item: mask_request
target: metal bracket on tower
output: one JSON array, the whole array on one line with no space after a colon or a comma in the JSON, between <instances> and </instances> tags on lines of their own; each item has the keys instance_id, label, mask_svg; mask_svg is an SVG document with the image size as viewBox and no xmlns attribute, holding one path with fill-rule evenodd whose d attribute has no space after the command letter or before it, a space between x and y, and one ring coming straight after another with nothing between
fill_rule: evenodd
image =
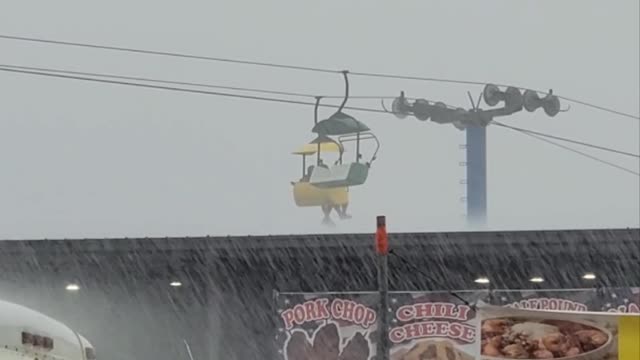
<instances>
[{"instance_id":1,"label":"metal bracket on tower","mask_svg":"<svg viewBox=\"0 0 640 360\"><path fill-rule=\"evenodd\" d=\"M530 112L542 108L548 116L553 117L566 110L561 110L559 98L550 90L541 97L539 92L527 89L522 93L522 89L511 86L507 87L503 90L498 86L488 83L475 102L471 92L467 93L472 108L468 110L449 106L442 102L434 102L423 99L417 99L411 102L405 95L404 90L393 102L389 112L382 101L384 110L393 114L399 119L403 119L410 115L421 121L430 120L439 124L450 124L466 133L466 144L460 145L460 149L466 150L466 162L460 162L459 166L466 166L467 204L467 216L469 225L484 227L486 223L487 204L486 143L486 129L491 123L495 117L509 116L524 109ZM481 109L480 104L481 99L490 107L496 106L501 102L503 106L499 108Z\"/></svg>"}]
</instances>

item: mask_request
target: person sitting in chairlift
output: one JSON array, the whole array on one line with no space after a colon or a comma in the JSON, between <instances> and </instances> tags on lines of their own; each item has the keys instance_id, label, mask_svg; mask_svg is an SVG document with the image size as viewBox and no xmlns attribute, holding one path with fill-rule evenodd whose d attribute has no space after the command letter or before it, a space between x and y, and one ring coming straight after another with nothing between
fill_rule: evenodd
<instances>
[{"instance_id":1,"label":"person sitting in chairlift","mask_svg":"<svg viewBox=\"0 0 640 360\"><path fill-rule=\"evenodd\" d=\"M347 214L347 210L348 204L343 204L345 205L338 206L334 206L334 209L338 214L341 220L350 219L353 217L351 215Z\"/></svg>"},{"instance_id":2,"label":"person sitting in chairlift","mask_svg":"<svg viewBox=\"0 0 640 360\"><path fill-rule=\"evenodd\" d=\"M306 174L302 177L301 182L309 182L310 180L310 178L315 168L315 166L314 165L310 165L307 169Z\"/></svg>"}]
</instances>

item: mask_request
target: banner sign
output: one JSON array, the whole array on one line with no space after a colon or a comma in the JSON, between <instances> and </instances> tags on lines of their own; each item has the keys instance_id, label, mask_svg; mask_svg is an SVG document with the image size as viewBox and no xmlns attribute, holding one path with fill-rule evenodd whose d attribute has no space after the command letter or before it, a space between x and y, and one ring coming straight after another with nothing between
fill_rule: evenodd
<instances>
[{"instance_id":1,"label":"banner sign","mask_svg":"<svg viewBox=\"0 0 640 360\"><path fill-rule=\"evenodd\" d=\"M600 300L597 293L595 290L579 290L557 291L497 291L493 292L493 298L488 302L494 305L501 305L507 307L520 309L543 310L566 311L594 311L599 310Z\"/></svg>"},{"instance_id":2,"label":"banner sign","mask_svg":"<svg viewBox=\"0 0 640 360\"><path fill-rule=\"evenodd\" d=\"M478 311L474 311L474 304L491 304L490 308L494 313L500 309L508 317L517 312L584 314L591 317L594 312L600 312L608 319L627 319L621 313L640 314L640 288L622 288L603 290L590 289L582 290L526 290L439 292L390 292L389 328L385 329L390 343L389 355L391 360L468 360L480 358L480 349L484 349L489 342L488 335ZM297 293L279 294L277 298L279 327L277 339L279 352L284 360L330 360L339 359L372 360L375 356L378 322L378 293L363 293L303 294ZM548 353L540 351L536 355L548 357L520 357L529 359L550 358ZM495 358L511 358L500 352L493 352ZM604 360L601 358L581 358L578 360ZM581 353L588 349L586 344L580 348ZM618 332L618 325L608 331ZM628 336L639 335L627 330ZM595 330L584 326L581 330ZM484 322L486 327L492 322Z\"/></svg>"},{"instance_id":3,"label":"banner sign","mask_svg":"<svg viewBox=\"0 0 640 360\"><path fill-rule=\"evenodd\" d=\"M579 360L583 359L604 360L640 360L640 314L614 312L582 312L525 310L511 307L481 306L478 312L477 330L480 335L477 349L476 358L485 360L510 359L551 359L558 358Z\"/></svg>"},{"instance_id":4,"label":"banner sign","mask_svg":"<svg viewBox=\"0 0 640 360\"><path fill-rule=\"evenodd\" d=\"M378 324L378 310L379 298L376 293L304 294L293 294L279 293L276 300L278 308L278 334L276 339L278 344L278 352L283 360L367 360L375 356Z\"/></svg>"},{"instance_id":5,"label":"banner sign","mask_svg":"<svg viewBox=\"0 0 640 360\"><path fill-rule=\"evenodd\" d=\"M472 360L476 342L476 313L471 306L476 300L485 296L485 292L466 292L460 296L465 302L447 292L427 292L425 293L392 293L390 298L391 308L391 324L388 334L391 345L389 357L393 360L444 359L457 360Z\"/></svg>"},{"instance_id":6,"label":"banner sign","mask_svg":"<svg viewBox=\"0 0 640 360\"><path fill-rule=\"evenodd\" d=\"M484 301L493 305L498 305L520 309L566 311L625 312L640 313L640 288L612 288L610 289L590 289L568 290L501 290L493 291Z\"/></svg>"},{"instance_id":7,"label":"banner sign","mask_svg":"<svg viewBox=\"0 0 640 360\"><path fill-rule=\"evenodd\" d=\"M600 311L630 313L640 313L640 288L614 288L612 289L604 289L602 296L601 295L602 301Z\"/></svg>"}]
</instances>

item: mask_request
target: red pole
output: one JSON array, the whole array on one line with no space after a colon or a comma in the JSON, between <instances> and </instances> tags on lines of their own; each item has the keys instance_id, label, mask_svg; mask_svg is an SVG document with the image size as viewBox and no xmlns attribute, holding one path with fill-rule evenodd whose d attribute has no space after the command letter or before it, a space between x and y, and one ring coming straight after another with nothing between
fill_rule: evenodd
<instances>
[{"instance_id":1,"label":"red pole","mask_svg":"<svg viewBox=\"0 0 640 360\"><path fill-rule=\"evenodd\" d=\"M377 256L378 288L380 296L378 331L380 335L377 346L377 353L376 358L382 360L389 360L389 341L388 337L389 321L388 311L389 307L388 290L388 257L389 247L385 216L377 216L377 226L375 244Z\"/></svg>"},{"instance_id":2,"label":"red pole","mask_svg":"<svg viewBox=\"0 0 640 360\"><path fill-rule=\"evenodd\" d=\"M380 255L384 255L388 254L388 238L386 226L386 216L378 216L377 219L376 243L376 252Z\"/></svg>"}]
</instances>

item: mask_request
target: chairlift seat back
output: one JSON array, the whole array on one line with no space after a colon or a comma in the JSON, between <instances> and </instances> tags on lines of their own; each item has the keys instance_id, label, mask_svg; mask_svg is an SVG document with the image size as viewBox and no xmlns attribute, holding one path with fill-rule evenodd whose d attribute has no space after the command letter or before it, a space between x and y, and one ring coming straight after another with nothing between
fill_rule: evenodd
<instances>
[{"instance_id":1,"label":"chairlift seat back","mask_svg":"<svg viewBox=\"0 0 640 360\"><path fill-rule=\"evenodd\" d=\"M369 166L364 163L348 163L333 166L329 169L321 167L315 167L310 178L310 183L315 186L321 188L350 187L364 184L368 176Z\"/></svg>"}]
</instances>

